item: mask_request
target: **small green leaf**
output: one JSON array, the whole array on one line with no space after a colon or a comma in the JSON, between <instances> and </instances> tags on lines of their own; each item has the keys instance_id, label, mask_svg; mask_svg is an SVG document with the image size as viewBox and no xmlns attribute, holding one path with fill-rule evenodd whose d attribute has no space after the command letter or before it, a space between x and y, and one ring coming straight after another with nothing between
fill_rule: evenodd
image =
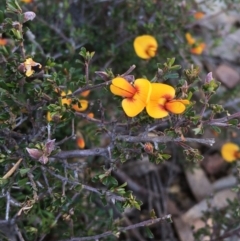
<instances>
[{"instance_id":1,"label":"small green leaf","mask_svg":"<svg viewBox=\"0 0 240 241\"><path fill-rule=\"evenodd\" d=\"M20 170L19 168L20 175L23 176L27 173L29 172L30 168L21 168Z\"/></svg>"},{"instance_id":2,"label":"small green leaf","mask_svg":"<svg viewBox=\"0 0 240 241\"><path fill-rule=\"evenodd\" d=\"M147 236L147 238L152 238L150 239L154 238L154 236L150 229L148 228L150 227L145 227L145 232Z\"/></svg>"},{"instance_id":3,"label":"small green leaf","mask_svg":"<svg viewBox=\"0 0 240 241\"><path fill-rule=\"evenodd\" d=\"M163 78L165 80L170 79L174 79L179 78L179 74L177 73L168 73L164 75Z\"/></svg>"},{"instance_id":4,"label":"small green leaf","mask_svg":"<svg viewBox=\"0 0 240 241\"><path fill-rule=\"evenodd\" d=\"M86 58L87 52L85 47L82 47L79 53L79 55L80 55L84 58Z\"/></svg>"},{"instance_id":5,"label":"small green leaf","mask_svg":"<svg viewBox=\"0 0 240 241\"><path fill-rule=\"evenodd\" d=\"M232 126L237 126L239 122L237 119L231 119L233 120L229 120L228 123L229 124L234 125Z\"/></svg>"},{"instance_id":6,"label":"small green leaf","mask_svg":"<svg viewBox=\"0 0 240 241\"><path fill-rule=\"evenodd\" d=\"M221 133L221 129L219 127L215 126L211 126L213 130L217 132L217 133Z\"/></svg>"}]
</instances>

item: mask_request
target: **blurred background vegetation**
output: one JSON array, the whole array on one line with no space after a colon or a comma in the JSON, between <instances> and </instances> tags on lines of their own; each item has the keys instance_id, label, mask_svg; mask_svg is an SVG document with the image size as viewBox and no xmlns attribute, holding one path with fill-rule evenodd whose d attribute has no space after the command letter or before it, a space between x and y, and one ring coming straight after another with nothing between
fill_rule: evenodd
<instances>
[{"instance_id":1,"label":"blurred background vegetation","mask_svg":"<svg viewBox=\"0 0 240 241\"><path fill-rule=\"evenodd\" d=\"M208 72L213 72L213 77L222 84L211 100L204 116L205 120L211 120L211 113L215 111L215 118L221 118L240 111L239 80L239 44L240 2L236 0L215 1L133 0L44 0L22 1L8 0L0 2L0 33L7 42L0 43L0 149L1 195L0 236L2 240L141 240L187 241L196 240L217 240L221 237L227 237L231 240L238 240L237 234L239 229L239 180L237 163L226 163L220 155L221 146L229 140L240 144L237 119L231 126L207 127L198 132L204 135L194 135L194 131L187 132L187 137L216 138L216 144L210 147L204 144L192 143L192 147L199 151L187 159L179 144L159 145L160 152L164 154L158 164L137 152L139 146L118 142L119 148L114 149L112 155L121 160L111 166L101 154L49 159L49 163L45 166L29 157L26 148L35 148L45 150L46 140L55 139L58 147L52 154L62 151L77 150L81 149L76 141L76 136L82 138L85 143L83 150L91 150L95 148L106 148L109 144L109 130L114 120L131 124L124 115L117 98L113 98L107 87L91 90L89 96L80 98L88 101L88 109L77 114L67 105L62 104L61 90L74 92L81 87L88 86L87 79L91 81L90 86L108 81L113 77L124 73L133 65L137 66L130 74L138 78L145 77L150 80L164 73L167 77L163 81L181 89L188 78L185 69L195 71L194 79L199 81L195 87L201 87ZM139 59L134 50L133 42L136 37L145 34L154 36L159 44L156 56L148 60ZM172 222L163 221L148 227L119 232L118 228L130 226L155 217L165 217L172 214ZM19 67L30 57L43 67L34 69L34 76L26 77ZM185 33L189 33L206 46L203 53L197 54L192 53L193 46L186 40ZM18 37L19 26L16 22L22 23L21 14L30 10L37 15L33 20L23 23L23 36ZM175 58L175 63L182 66L181 70L172 71L164 66L168 58ZM158 132L170 134L169 122L156 122L159 126ZM142 124L152 124L151 120L140 117L134 126L138 131ZM21 157L23 161L9 178L4 176ZM114 235L89 239L79 239L83 237L97 235L110 230ZM50 123L46 117L49 111L56 116ZM196 113L201 112L203 103L199 102L195 107ZM197 92L192 101L199 101L202 97L202 93ZM95 121L91 121L85 116L93 112ZM94 54L86 66L88 52ZM18 4L22 11L15 11L8 6L18 9ZM195 232L190 228L195 225ZM171 158L166 160L169 154Z\"/></svg>"}]
</instances>

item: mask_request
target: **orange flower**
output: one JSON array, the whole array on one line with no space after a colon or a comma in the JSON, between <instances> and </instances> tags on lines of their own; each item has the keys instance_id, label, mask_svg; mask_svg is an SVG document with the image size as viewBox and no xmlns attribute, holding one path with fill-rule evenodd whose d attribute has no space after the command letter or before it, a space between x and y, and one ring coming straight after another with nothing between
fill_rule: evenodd
<instances>
[{"instance_id":1,"label":"orange flower","mask_svg":"<svg viewBox=\"0 0 240 241\"><path fill-rule=\"evenodd\" d=\"M204 13L199 11L200 12L196 12L194 15L194 18L197 20L201 19L206 15Z\"/></svg>"},{"instance_id":2,"label":"orange flower","mask_svg":"<svg viewBox=\"0 0 240 241\"><path fill-rule=\"evenodd\" d=\"M206 47L205 43L201 42L198 42L195 38L194 39L190 33L186 33L185 36L185 37L187 41L188 45L192 46L191 47L190 51L192 54L201 55L204 50Z\"/></svg>"},{"instance_id":3,"label":"orange flower","mask_svg":"<svg viewBox=\"0 0 240 241\"><path fill-rule=\"evenodd\" d=\"M87 90L87 91L82 92L80 95L84 97L87 97L89 95L90 91L91 90Z\"/></svg>"},{"instance_id":4,"label":"orange flower","mask_svg":"<svg viewBox=\"0 0 240 241\"><path fill-rule=\"evenodd\" d=\"M76 134L76 140L77 146L81 149L83 149L85 147L85 143L82 133L78 130Z\"/></svg>"},{"instance_id":5,"label":"orange flower","mask_svg":"<svg viewBox=\"0 0 240 241\"><path fill-rule=\"evenodd\" d=\"M1 38L0 39L0 46L5 46L7 43L7 39Z\"/></svg>"},{"instance_id":6,"label":"orange flower","mask_svg":"<svg viewBox=\"0 0 240 241\"><path fill-rule=\"evenodd\" d=\"M176 114L180 114L184 112L186 108L185 104L187 106L190 102L187 100L178 99L174 99L175 95L175 89L171 86L165 84L157 83L152 83L152 89L149 102L147 103L146 108L148 115L154 118L161 118L165 117L169 115L169 112Z\"/></svg>"},{"instance_id":7,"label":"orange flower","mask_svg":"<svg viewBox=\"0 0 240 241\"><path fill-rule=\"evenodd\" d=\"M24 63L23 62L25 74L28 78L29 77L34 74L35 70L34 72L33 67L34 67L42 68L42 65L41 64L34 61L33 60L32 58L28 58Z\"/></svg>"},{"instance_id":8,"label":"orange flower","mask_svg":"<svg viewBox=\"0 0 240 241\"><path fill-rule=\"evenodd\" d=\"M66 104L67 105L69 106L71 104L72 100L72 99L66 96L72 94L72 91L69 90L66 95L66 92L62 91L61 94L61 98L62 96L61 101L62 105Z\"/></svg>"},{"instance_id":9,"label":"orange flower","mask_svg":"<svg viewBox=\"0 0 240 241\"><path fill-rule=\"evenodd\" d=\"M238 145L230 142L229 142L227 143L226 143L222 146L221 151L222 156L225 161L230 162L237 161L235 160L240 159L240 149Z\"/></svg>"},{"instance_id":10,"label":"orange flower","mask_svg":"<svg viewBox=\"0 0 240 241\"><path fill-rule=\"evenodd\" d=\"M91 112L86 115L90 118L94 118L94 114Z\"/></svg>"},{"instance_id":11,"label":"orange flower","mask_svg":"<svg viewBox=\"0 0 240 241\"><path fill-rule=\"evenodd\" d=\"M86 100L79 100L78 103L74 104L72 104L72 109L74 109L76 111L85 111L88 107L88 101Z\"/></svg>"},{"instance_id":12,"label":"orange flower","mask_svg":"<svg viewBox=\"0 0 240 241\"><path fill-rule=\"evenodd\" d=\"M157 41L156 40L153 36L149 35L143 35L135 38L134 43L134 47L135 51L138 56L139 57L143 59L149 59L155 56L157 51L158 45Z\"/></svg>"},{"instance_id":13,"label":"orange flower","mask_svg":"<svg viewBox=\"0 0 240 241\"><path fill-rule=\"evenodd\" d=\"M195 37L194 39L190 33L187 33L186 32L185 37L189 45L192 45L196 43Z\"/></svg>"},{"instance_id":14,"label":"orange flower","mask_svg":"<svg viewBox=\"0 0 240 241\"><path fill-rule=\"evenodd\" d=\"M200 43L196 45L196 46L191 48L190 51L192 54L201 55L204 50L206 47L205 43Z\"/></svg>"},{"instance_id":15,"label":"orange flower","mask_svg":"<svg viewBox=\"0 0 240 241\"><path fill-rule=\"evenodd\" d=\"M149 99L151 91L151 83L146 79L136 79L134 83L132 84L131 84L126 80L122 77L118 77L112 80L112 84L110 85L110 89L113 94L123 97L122 105L123 109L127 116L132 117L134 117L140 113L145 107Z\"/></svg>"},{"instance_id":16,"label":"orange flower","mask_svg":"<svg viewBox=\"0 0 240 241\"><path fill-rule=\"evenodd\" d=\"M34 1L32 0L21 0L22 2L27 3L32 3Z\"/></svg>"},{"instance_id":17,"label":"orange flower","mask_svg":"<svg viewBox=\"0 0 240 241\"><path fill-rule=\"evenodd\" d=\"M83 138L78 138L76 139L77 145L78 147L82 149L85 147L85 142Z\"/></svg>"}]
</instances>

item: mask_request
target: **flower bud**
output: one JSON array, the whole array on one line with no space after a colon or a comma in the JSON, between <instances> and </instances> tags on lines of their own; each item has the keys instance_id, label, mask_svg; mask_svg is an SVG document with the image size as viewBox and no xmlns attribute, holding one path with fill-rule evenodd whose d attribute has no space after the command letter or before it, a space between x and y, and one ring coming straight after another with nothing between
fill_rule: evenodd
<instances>
[{"instance_id":1,"label":"flower bud","mask_svg":"<svg viewBox=\"0 0 240 241\"><path fill-rule=\"evenodd\" d=\"M24 23L30 20L31 22L36 16L36 14L35 13L31 11L28 11L23 14L24 16L24 20L23 21Z\"/></svg>"}]
</instances>

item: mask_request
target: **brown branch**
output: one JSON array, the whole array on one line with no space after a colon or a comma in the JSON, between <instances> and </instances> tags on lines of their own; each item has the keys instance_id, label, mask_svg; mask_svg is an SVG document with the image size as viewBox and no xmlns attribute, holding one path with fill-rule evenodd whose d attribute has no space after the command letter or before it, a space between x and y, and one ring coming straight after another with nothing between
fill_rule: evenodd
<instances>
[{"instance_id":1,"label":"brown branch","mask_svg":"<svg viewBox=\"0 0 240 241\"><path fill-rule=\"evenodd\" d=\"M112 80L111 80L98 84L91 86L81 87L72 93L72 96L74 96L78 95L83 92L89 90L97 89L97 88L109 86L107 85L111 84ZM71 96L70 94L69 96Z\"/></svg>"},{"instance_id":2,"label":"brown branch","mask_svg":"<svg viewBox=\"0 0 240 241\"><path fill-rule=\"evenodd\" d=\"M91 86L88 85L88 86L81 88L83 87L81 87L72 93L72 96L75 96L85 91L90 90L96 89L98 88L107 86L111 84L112 80L108 80L110 81L106 81L102 83ZM125 73L120 76L124 76L123 77L125 76L132 72L135 68L137 66L133 65L132 65ZM88 81L88 77L87 75L87 79ZM88 70L89 69L85 70L88 71Z\"/></svg>"},{"instance_id":3,"label":"brown branch","mask_svg":"<svg viewBox=\"0 0 240 241\"><path fill-rule=\"evenodd\" d=\"M215 139L213 138L204 138L200 139L194 138L187 138L187 137L183 139L179 137L180 138L176 138L165 136L150 137L146 136L134 136L120 135L116 137L116 139L121 140L128 142L154 142L158 143L177 142L195 142L204 144L212 146L215 142Z\"/></svg>"},{"instance_id":4,"label":"brown branch","mask_svg":"<svg viewBox=\"0 0 240 241\"><path fill-rule=\"evenodd\" d=\"M133 229L137 228L142 227L148 226L159 222L162 221L167 220L171 220L171 215L167 215L160 218L152 219L148 220L135 224L126 227L120 228L119 227L118 232L122 232ZM98 239L112 235L115 235L113 231L108 231L101 234L93 236L85 237L81 237L77 238L77 237L65 240L60 240L63 241L81 241L94 240L98 240Z\"/></svg>"},{"instance_id":5,"label":"brown branch","mask_svg":"<svg viewBox=\"0 0 240 241\"><path fill-rule=\"evenodd\" d=\"M105 158L108 154L108 152L107 148L95 148L93 149L79 150L63 151L58 153L51 157L55 158L64 159L70 158L74 158L90 156L97 156L95 155L101 156L105 156Z\"/></svg>"},{"instance_id":6,"label":"brown branch","mask_svg":"<svg viewBox=\"0 0 240 241\"><path fill-rule=\"evenodd\" d=\"M232 114L232 115L221 118L209 120L203 122L204 125L220 125L218 126L230 125L227 123L225 123L232 119L239 117L240 117L240 112L236 112L238 113Z\"/></svg>"}]
</instances>

